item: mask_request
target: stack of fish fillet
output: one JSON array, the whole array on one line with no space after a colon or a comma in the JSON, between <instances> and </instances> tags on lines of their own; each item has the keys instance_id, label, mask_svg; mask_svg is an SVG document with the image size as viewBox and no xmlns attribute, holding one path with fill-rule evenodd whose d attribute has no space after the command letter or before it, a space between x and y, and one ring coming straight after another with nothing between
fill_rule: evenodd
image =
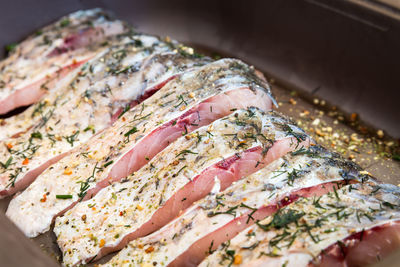
<instances>
[{"instance_id":1,"label":"stack of fish fillet","mask_svg":"<svg viewBox=\"0 0 400 267\"><path fill-rule=\"evenodd\" d=\"M379 261L400 247L400 188L381 183L353 163L322 147L284 115L271 110L275 102L265 78L260 72L240 60L228 58L216 60L197 54L191 48L169 39L138 33L126 23L115 19L100 9L74 12L38 31L16 46L8 57L0 63L0 113L4 114L20 106L31 105L20 114L0 120L0 194L1 198L12 197L6 215L29 237L35 237L50 230L56 235L64 266L75 266L96 261L108 254L118 251L104 266L300 266L320 265L362 266Z\"/></svg>"}]
</instances>

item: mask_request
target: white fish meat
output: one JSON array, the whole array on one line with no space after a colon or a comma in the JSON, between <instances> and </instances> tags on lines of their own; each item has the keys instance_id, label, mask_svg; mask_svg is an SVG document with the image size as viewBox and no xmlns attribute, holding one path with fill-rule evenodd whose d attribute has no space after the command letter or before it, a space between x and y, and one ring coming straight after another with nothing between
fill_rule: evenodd
<instances>
[{"instance_id":1,"label":"white fish meat","mask_svg":"<svg viewBox=\"0 0 400 267\"><path fill-rule=\"evenodd\" d=\"M400 244L399 226L400 214L399 210L400 198L400 192L398 188L392 185L363 183L363 184L347 185L338 190L319 197L301 199L243 231L233 239L219 247L217 251L208 257L200 266L225 266L234 264L241 266L346 266L364 266L375 262L399 248Z\"/></svg>"},{"instance_id":2,"label":"white fish meat","mask_svg":"<svg viewBox=\"0 0 400 267\"><path fill-rule=\"evenodd\" d=\"M211 191L217 176L222 191L233 182L256 171L289 151L308 146L310 141L302 131L275 113L263 113L254 108L246 110L240 110L224 118L218 120L193 132L193 137L189 139L182 137L158 154L144 167L120 183L115 183L98 192L92 199L79 203L63 216L56 219L54 231L57 237L57 241L63 253L64 264L68 266L87 262L95 257L97 259L108 253L122 248L129 241L148 234L160 228L176 217L182 211L196 201L207 195Z\"/></svg>"},{"instance_id":3,"label":"white fish meat","mask_svg":"<svg viewBox=\"0 0 400 267\"><path fill-rule=\"evenodd\" d=\"M350 162L344 160L337 155L329 152L319 146L312 146L307 149L301 149L280 158L253 174L237 182L221 192L215 192L196 203L176 219L158 231L150 235L131 242L109 262L104 266L138 266L156 263L161 266L197 266L206 256L210 252L216 249L220 244L229 240L256 221L274 213L279 209L291 203L301 196L309 197L314 194L318 195L329 190L329 184L356 182L365 182L365 177L358 172L358 168ZM326 186L326 190L321 190L321 185Z\"/></svg>"},{"instance_id":4,"label":"white fish meat","mask_svg":"<svg viewBox=\"0 0 400 267\"><path fill-rule=\"evenodd\" d=\"M100 58L85 64L75 78L69 85L67 90L63 90L60 95L51 102L34 110L40 116L40 120L27 131L16 138L11 138L1 141L0 150L0 160L3 164L0 168L0 197L10 195L26 187L44 170L96 134L111 125L125 107L130 108L159 89L162 84L185 68L202 62L194 58L180 56L174 59L175 51L170 54L159 54L173 50L173 44L162 42L156 37L144 35L134 35L123 38L120 45L113 46Z\"/></svg>"},{"instance_id":5,"label":"white fish meat","mask_svg":"<svg viewBox=\"0 0 400 267\"><path fill-rule=\"evenodd\" d=\"M271 108L271 100L266 89L259 88L249 89L253 84L254 80L242 76L243 70L230 68L237 65L248 68L237 60L222 60L208 64L203 67L185 73L168 83L151 97L121 116L112 127L106 130L83 145L76 151L48 169L27 189L11 201L6 214L27 236L34 236L48 229L54 217L69 208L82 198L89 198L102 188L114 181L118 181L145 165L155 155L184 133L189 133L193 130L216 119L233 112L235 108L254 106L267 110ZM68 195L69 199L57 199L57 195ZM40 201L46 193L46 202ZM54 177L58 177L55 183Z\"/></svg>"}]
</instances>

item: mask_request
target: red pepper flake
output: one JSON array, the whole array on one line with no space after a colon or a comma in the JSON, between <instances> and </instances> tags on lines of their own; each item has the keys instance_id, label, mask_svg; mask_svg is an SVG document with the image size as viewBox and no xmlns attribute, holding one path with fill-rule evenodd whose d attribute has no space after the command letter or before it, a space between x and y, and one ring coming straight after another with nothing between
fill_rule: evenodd
<instances>
[{"instance_id":1,"label":"red pepper flake","mask_svg":"<svg viewBox=\"0 0 400 267\"><path fill-rule=\"evenodd\" d=\"M233 261L234 265L240 265L242 262L242 256L239 254L238 254L234 256L234 263Z\"/></svg>"},{"instance_id":2,"label":"red pepper flake","mask_svg":"<svg viewBox=\"0 0 400 267\"><path fill-rule=\"evenodd\" d=\"M27 158L26 157L22 163L23 165L27 165L29 163L29 159Z\"/></svg>"},{"instance_id":3,"label":"red pepper flake","mask_svg":"<svg viewBox=\"0 0 400 267\"><path fill-rule=\"evenodd\" d=\"M71 175L72 174L72 170L70 168L66 168L63 173L66 175Z\"/></svg>"},{"instance_id":4,"label":"red pepper flake","mask_svg":"<svg viewBox=\"0 0 400 267\"><path fill-rule=\"evenodd\" d=\"M124 215L123 211L120 211L119 216L123 216Z\"/></svg>"},{"instance_id":5,"label":"red pepper flake","mask_svg":"<svg viewBox=\"0 0 400 267\"><path fill-rule=\"evenodd\" d=\"M367 134L368 132L368 128L361 126L359 126L359 129L362 134Z\"/></svg>"},{"instance_id":6,"label":"red pepper flake","mask_svg":"<svg viewBox=\"0 0 400 267\"><path fill-rule=\"evenodd\" d=\"M8 149L10 149L14 146L10 143L8 143L7 146Z\"/></svg>"},{"instance_id":7,"label":"red pepper flake","mask_svg":"<svg viewBox=\"0 0 400 267\"><path fill-rule=\"evenodd\" d=\"M351 122L355 122L358 118L358 114L356 113L352 113L350 116L350 120Z\"/></svg>"},{"instance_id":8,"label":"red pepper flake","mask_svg":"<svg viewBox=\"0 0 400 267\"><path fill-rule=\"evenodd\" d=\"M150 253L154 251L154 248L155 247L152 246L148 247L145 251L146 253Z\"/></svg>"},{"instance_id":9,"label":"red pepper flake","mask_svg":"<svg viewBox=\"0 0 400 267\"><path fill-rule=\"evenodd\" d=\"M47 194L43 194L43 196L40 200L40 202L46 202L47 198Z\"/></svg>"}]
</instances>

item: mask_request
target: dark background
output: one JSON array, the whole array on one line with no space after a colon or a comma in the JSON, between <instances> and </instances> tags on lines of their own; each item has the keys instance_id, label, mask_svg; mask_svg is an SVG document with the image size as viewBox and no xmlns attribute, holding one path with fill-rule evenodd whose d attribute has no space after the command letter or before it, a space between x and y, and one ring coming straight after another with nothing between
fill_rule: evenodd
<instances>
[{"instance_id":1,"label":"dark background","mask_svg":"<svg viewBox=\"0 0 400 267\"><path fill-rule=\"evenodd\" d=\"M321 96L349 112L359 113L362 119L398 138L400 137L400 102L400 15L395 9L380 5L370 5L376 1L362 1L365 5L354 4L354 0L313 0L213 1L209 0L195 1L173 0L166 1L102 0L70 0L66 1L54 0L2 0L0 14L0 46L19 41L36 29L72 11L96 7L103 7L111 11L119 18L129 21L142 31L171 37L188 44L206 47L224 54L233 55L250 63L290 86L310 92L315 90L317 96Z\"/></svg>"}]
</instances>

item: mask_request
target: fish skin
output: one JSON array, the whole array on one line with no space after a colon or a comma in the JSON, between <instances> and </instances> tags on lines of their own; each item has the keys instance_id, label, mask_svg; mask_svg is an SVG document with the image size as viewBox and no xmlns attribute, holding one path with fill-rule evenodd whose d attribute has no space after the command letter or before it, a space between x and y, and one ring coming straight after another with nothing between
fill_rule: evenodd
<instances>
[{"instance_id":1,"label":"fish skin","mask_svg":"<svg viewBox=\"0 0 400 267\"><path fill-rule=\"evenodd\" d=\"M93 10L79 11L63 17L54 23L41 29L18 45L7 58L0 62L0 114L4 114L18 107L28 105L36 102L44 95L53 90L51 82L60 78L60 72L65 72L78 66L77 62L84 62L96 55L98 52L104 49L103 43L113 36L129 31L130 27L123 22L118 20L110 19L109 15L100 9L91 9ZM52 52L65 46L68 42L68 49L64 49L63 53L54 53Z\"/></svg>"},{"instance_id":2,"label":"fish skin","mask_svg":"<svg viewBox=\"0 0 400 267\"><path fill-rule=\"evenodd\" d=\"M241 74L248 72L246 65L236 60L227 59L205 65L195 70L186 72L170 82L151 97L129 111L116 121L112 127L104 131L83 145L76 151L47 170L41 175L23 192L11 201L6 214L26 235L31 237L48 230L54 217L70 208L80 199L81 186L78 182L85 181L87 177L91 177L95 168L101 166L102 171L94 173L93 177L97 181L88 183L88 187L84 199L89 198L112 181L117 181L125 177L125 173L118 173L118 169L134 171L142 166L139 164L131 165L127 169L122 160L130 162L133 157L130 151L134 150L137 144L148 144L144 137L148 135L152 135L159 130L163 133L175 122L179 135L183 133L182 123L187 123L197 118L197 112L193 113L192 108L203 107L209 108L210 100L214 97L228 96L238 91L247 91L248 100L244 101L234 101L233 104L239 107L248 101L265 109L270 109L271 105L266 89L260 89L248 90L248 86L255 87L254 80L246 78ZM171 133L167 131L170 136L162 140L160 149L168 145L168 141L172 141ZM214 111L218 117L225 114L219 114L222 105L215 105ZM57 199L56 196L65 194L72 195L71 199ZM70 175L63 174L65 166L69 166L72 171ZM47 195L46 202L40 202L43 194L48 192L52 193ZM190 131L199 126L188 125L187 130ZM125 136L135 126L138 131ZM209 119L204 118L199 122L209 123ZM223 113L233 113L229 110L222 110ZM178 97L183 95L184 102ZM152 148L150 143L146 149ZM141 160L146 160L143 154ZM53 181L57 176L57 183ZM174 138L177 138L175 129ZM230 105L227 101L225 107ZM242 71L240 67L246 67Z\"/></svg>"},{"instance_id":3,"label":"fish skin","mask_svg":"<svg viewBox=\"0 0 400 267\"><path fill-rule=\"evenodd\" d=\"M355 233L342 240L341 243L336 243L323 250L320 255L309 264L311 266L329 266L333 264L344 266L368 266L372 263L376 263L392 254L393 252L397 251L400 246L400 220L395 221L391 221L360 232Z\"/></svg>"},{"instance_id":4,"label":"fish skin","mask_svg":"<svg viewBox=\"0 0 400 267\"><path fill-rule=\"evenodd\" d=\"M232 238L238 233L252 224L258 219L262 219L275 212L280 207L290 204L290 201L279 202L302 188L308 188L331 182L349 182L350 178L360 182L366 180L364 176L359 173L359 167L351 162L345 160L338 155L330 152L319 146L312 146L308 148L291 153L280 158L253 174L238 181L222 192L215 192L197 202L176 219L158 231L148 236L134 240L103 266L121 266L125 265L139 266L146 263L151 264L155 262L163 266L196 266L204 259L208 251L216 249L222 243ZM225 212L232 207L237 207L233 215ZM149 253L143 252L150 247L154 250ZM223 214L209 216L218 212ZM251 218L247 215L251 214Z\"/></svg>"},{"instance_id":5,"label":"fish skin","mask_svg":"<svg viewBox=\"0 0 400 267\"><path fill-rule=\"evenodd\" d=\"M283 227L277 228L273 226L264 230L256 224L243 231L229 242L220 246L216 252L206 258L199 266L226 266L238 254L241 258L241 266L280 266L284 264L288 266L308 266L308 264L319 265L318 261L321 251L340 241L344 240L353 234L364 231L368 231L378 226L396 226L400 218L399 206L400 202L400 191L396 186L383 184L369 183L361 183L353 185L346 185L334 192L329 193L319 198L303 198L281 210L282 214L290 211L301 215L301 219L297 219L299 226L292 222ZM259 222L263 226L270 224L275 216L270 216ZM224 259L227 251L234 251L232 256ZM278 242L280 236L287 231L287 237ZM253 250L242 248L257 244ZM308 234L306 225L310 226ZM290 248L286 246L292 242ZM341 264L337 260L335 264ZM319 207L314 203L319 203Z\"/></svg>"},{"instance_id":6,"label":"fish skin","mask_svg":"<svg viewBox=\"0 0 400 267\"><path fill-rule=\"evenodd\" d=\"M294 125L289 125L287 120L273 112L263 113L253 107L248 110L240 110L207 126L202 127L192 133L195 136L199 135L203 137L199 143L196 137L189 139L182 137L158 154L144 167L120 183L115 183L99 191L97 195L87 201L79 203L63 216L56 219L54 230L57 237L57 242L63 253L64 265L69 266L90 261L93 257L97 259L106 254L122 248L128 241L146 235L160 228L195 201L207 195L214 183L214 177L218 175L222 191L234 181L257 170L264 163L272 161L289 150L299 149L310 142L304 133ZM298 141L291 135L295 133L302 136L302 140ZM178 160L184 152L184 160ZM84 214L85 220L80 219ZM97 242L92 239L95 235ZM261 163L257 166L257 160Z\"/></svg>"},{"instance_id":7,"label":"fish skin","mask_svg":"<svg viewBox=\"0 0 400 267\"><path fill-rule=\"evenodd\" d=\"M10 195L28 186L40 173L79 146L97 133L110 126L113 121L113 114L126 105L141 98L146 92L151 91L152 87L178 73L187 66L189 68L200 61L183 57L171 65L170 54L158 54L173 50L173 45L161 41L156 37L144 35L134 35L130 37L122 37L122 44L111 47L102 57L84 65L70 84L67 90L63 90L55 100L40 111L41 119L27 131L18 137L6 139L0 142L0 161L4 163L12 157L12 163L6 168L2 168L0 176L0 197ZM125 65L130 66L126 69Z\"/></svg>"}]
</instances>

